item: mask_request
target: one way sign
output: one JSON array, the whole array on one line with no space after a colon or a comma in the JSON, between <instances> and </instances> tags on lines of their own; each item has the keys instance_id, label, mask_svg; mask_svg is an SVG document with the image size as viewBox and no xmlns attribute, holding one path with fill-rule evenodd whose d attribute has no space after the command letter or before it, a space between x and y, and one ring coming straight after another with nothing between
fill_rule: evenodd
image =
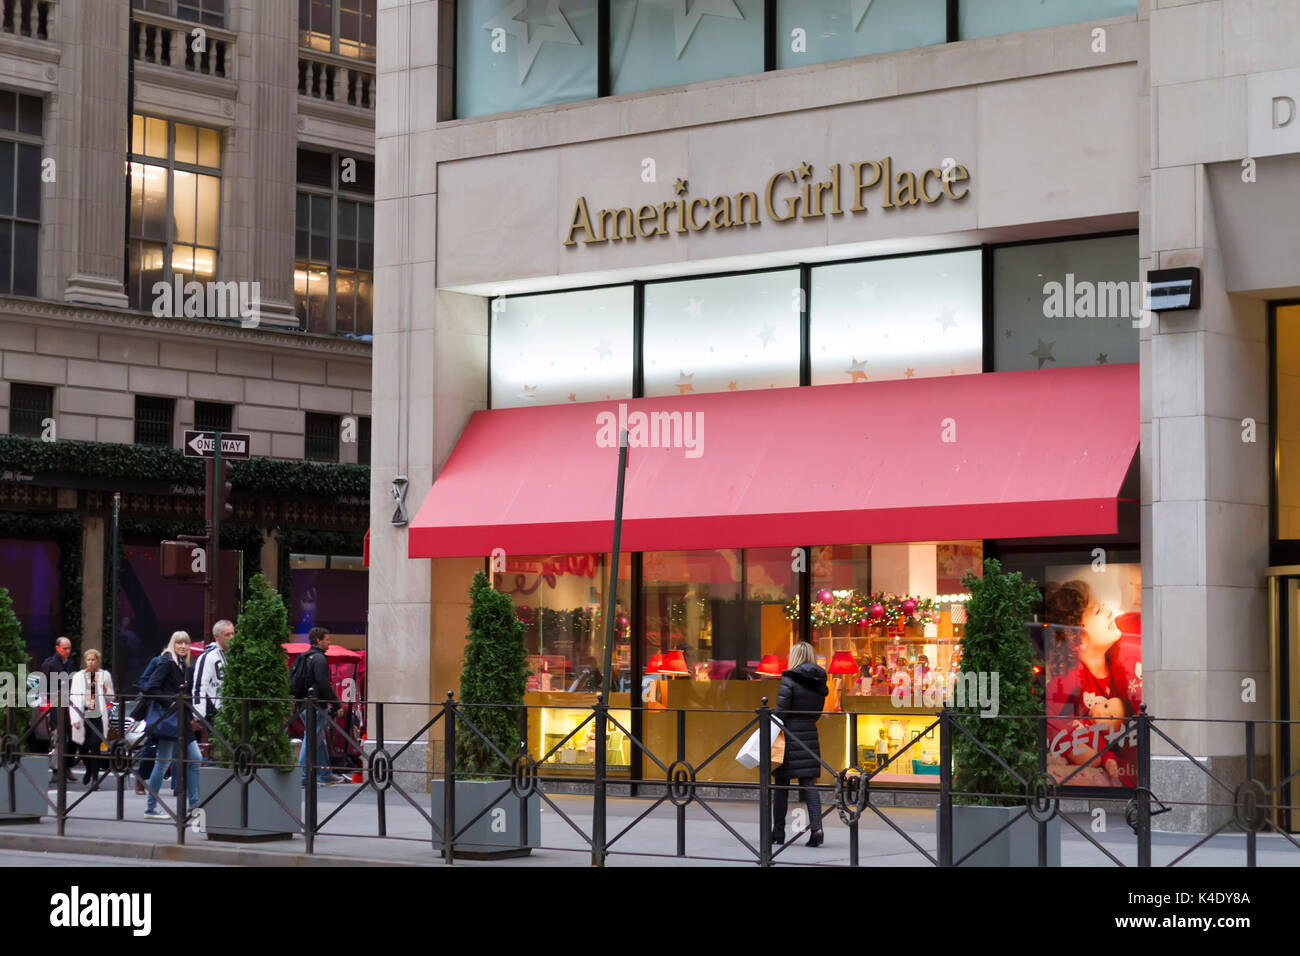
<instances>
[{"instance_id":1,"label":"one way sign","mask_svg":"<svg viewBox=\"0 0 1300 956\"><path fill-rule=\"evenodd\" d=\"M186 430L184 436L184 457L213 458L215 447L215 431ZM221 441L221 455L223 459L250 459L250 434L223 433Z\"/></svg>"}]
</instances>

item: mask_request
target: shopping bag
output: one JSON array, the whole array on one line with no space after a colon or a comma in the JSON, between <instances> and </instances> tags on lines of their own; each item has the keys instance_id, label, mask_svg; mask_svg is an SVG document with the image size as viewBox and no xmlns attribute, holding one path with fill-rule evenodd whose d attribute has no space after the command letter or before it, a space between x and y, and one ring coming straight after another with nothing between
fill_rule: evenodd
<instances>
[{"instance_id":1,"label":"shopping bag","mask_svg":"<svg viewBox=\"0 0 1300 956\"><path fill-rule=\"evenodd\" d=\"M128 744L133 747L143 741L148 730L147 723L143 720L136 719L129 722L125 730L124 737Z\"/></svg>"},{"instance_id":2,"label":"shopping bag","mask_svg":"<svg viewBox=\"0 0 1300 956\"><path fill-rule=\"evenodd\" d=\"M755 730L742 746L735 759L743 766L749 770L759 766L761 757L760 744L760 729ZM772 718L771 736L772 742L772 765L775 766L784 761L784 747L783 728L781 724L776 718ZM777 740L780 740L780 759L777 759Z\"/></svg>"},{"instance_id":3,"label":"shopping bag","mask_svg":"<svg viewBox=\"0 0 1300 956\"><path fill-rule=\"evenodd\" d=\"M784 762L785 752L785 740L783 732L776 735L771 744L771 750L770 763L773 768L780 766Z\"/></svg>"}]
</instances>

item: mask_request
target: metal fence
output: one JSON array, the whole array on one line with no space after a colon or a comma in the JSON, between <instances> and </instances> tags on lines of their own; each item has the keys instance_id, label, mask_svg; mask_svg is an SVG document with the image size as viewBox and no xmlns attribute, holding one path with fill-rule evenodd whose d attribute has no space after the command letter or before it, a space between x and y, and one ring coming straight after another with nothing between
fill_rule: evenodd
<instances>
[{"instance_id":1,"label":"metal fence","mask_svg":"<svg viewBox=\"0 0 1300 956\"><path fill-rule=\"evenodd\" d=\"M415 840L431 846L430 858L454 863L458 856L490 854L504 849L475 830L499 808L515 810L519 845L574 854L598 867L620 854L776 865L799 838L835 814L848 833L848 866L860 866L863 820L900 839L920 863L946 867L968 864L1010 828L1035 827L1038 866L1051 863L1049 828L1069 828L1114 865L1152 866L1153 818L1178 807L1197 808L1222 818L1167 865L1182 863L1221 833L1244 833L1242 864L1257 865L1259 835L1274 832L1284 846L1300 848L1289 826L1296 772L1274 784L1260 780L1259 736L1279 729L1275 721L1158 721L1144 710L1132 716L1088 765L1136 741L1136 787L1124 789L1072 787L1071 780L1084 766L1059 779L1048 773L1049 717L991 717L945 710L931 717L923 733L938 732L940 761L937 789L922 791L884 778L917 744L918 736L879 765L835 767L791 736L786 753L812 753L829 784L815 784L825 809L782 843L772 843L773 809L780 794L797 799L800 783L786 779L772 763L772 710L766 703L751 711L653 708L657 720L674 726L670 745L654 750L596 698L581 720L559 740L530 749L530 731L546 706L471 706L452 699L423 704L367 702L377 740L369 745L351 737L322 701L225 700L225 733L197 713L187 695L180 694L153 721L176 715L175 800L150 790L180 846L225 793L237 795L237 811L225 824L245 837L300 834L310 855L319 835ZM8 712L0 742L0 784L9 799L0 809L20 807L20 790L40 793L40 815L55 817L60 837L70 820L122 821L145 754L129 740L125 706L119 707L102 759L107 772L83 793L69 788L68 721L82 716L60 708L50 758L54 794L24 755L32 749L34 727L15 735ZM1242 731L1243 773L1227 777L1197 759L1175 739L1177 725L1233 724ZM1203 773L1213 800L1162 800L1152 785L1152 745ZM1092 799L1123 802L1126 842L1104 841L1061 802ZM192 807L188 787L199 766L187 754L196 732L208 738L228 773ZM341 802L322 813L317 752L322 728L336 743L329 764L354 772ZM963 759L996 764L1013 784L1003 793L956 789L953 775ZM975 839L959 840L953 816L976 802L1011 807L1001 825ZM745 782L700 778L709 766L733 760L743 741L757 731L759 763ZM933 847L923 831L901 825L889 803L916 798L918 792L931 794L936 815ZM551 774L547 763L581 734L592 743L590 772ZM344 833L325 829L362 796L373 796L372 831ZM666 804L675 821L673 839L632 847L631 835ZM689 720L702 714L730 715L737 730L715 746L690 733ZM541 804L554 813L575 846L542 843L530 809ZM609 771L610 734L620 734L640 756L640 774ZM418 838L389 833L389 810L393 804L413 806L427 832ZM385 741L385 720L398 708L419 710L421 727L397 743ZM1007 721L1017 722L1035 741L1032 772L1024 749L1000 754L987 739L1006 740ZM727 835L735 856L690 851L707 821ZM493 798L457 815L469 779L502 782ZM255 741L251 727L267 702L290 710L289 718ZM611 788L633 796L635 817L611 833ZM458 744L468 740L494 765L468 772L458 762ZM296 720L302 720L301 765L284 763L285 746ZM94 817L87 801L96 792L116 793L115 813ZM284 821L275 831L259 828L253 804L268 806ZM285 769L305 776L301 800L285 797ZM517 729L518 750L500 746L502 721ZM572 809L575 784L589 802L590 816ZM849 754L857 755L857 720L848 720ZM419 788L402 784L413 773ZM404 758L418 769L401 769Z\"/></svg>"}]
</instances>

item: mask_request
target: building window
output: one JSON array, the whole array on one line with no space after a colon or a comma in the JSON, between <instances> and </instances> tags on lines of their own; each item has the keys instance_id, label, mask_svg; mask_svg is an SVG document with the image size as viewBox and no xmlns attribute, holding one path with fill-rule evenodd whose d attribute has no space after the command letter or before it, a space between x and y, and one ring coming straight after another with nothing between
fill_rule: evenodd
<instances>
[{"instance_id":1,"label":"building window","mask_svg":"<svg viewBox=\"0 0 1300 956\"><path fill-rule=\"evenodd\" d=\"M494 408L631 398L633 383L633 290L630 285L561 293L496 298L491 305L491 403Z\"/></svg>"},{"instance_id":2,"label":"building window","mask_svg":"<svg viewBox=\"0 0 1300 956\"><path fill-rule=\"evenodd\" d=\"M338 462L339 456L340 416L307 412L306 416L305 429L305 458L311 461Z\"/></svg>"},{"instance_id":3,"label":"building window","mask_svg":"<svg viewBox=\"0 0 1300 956\"><path fill-rule=\"evenodd\" d=\"M1281 541L1295 541L1300 538L1300 303L1288 303L1275 306L1274 323L1275 453L1274 458L1275 482L1274 538ZM1295 563L1291 560L1276 560L1274 564Z\"/></svg>"},{"instance_id":4,"label":"building window","mask_svg":"<svg viewBox=\"0 0 1300 956\"><path fill-rule=\"evenodd\" d=\"M1025 31L1104 18L1135 15L1137 9L1137 0L1005 0L993 4L985 0L960 0L958 19L958 37L963 40L993 35Z\"/></svg>"},{"instance_id":5,"label":"building window","mask_svg":"<svg viewBox=\"0 0 1300 956\"><path fill-rule=\"evenodd\" d=\"M53 417L53 388L48 386L13 383L10 387L9 433L18 436L37 438L42 436L45 421Z\"/></svg>"},{"instance_id":6,"label":"building window","mask_svg":"<svg viewBox=\"0 0 1300 956\"><path fill-rule=\"evenodd\" d=\"M226 0L133 0L133 6L144 11L171 16L207 26L220 28L225 26L225 8Z\"/></svg>"},{"instance_id":7,"label":"building window","mask_svg":"<svg viewBox=\"0 0 1300 956\"><path fill-rule=\"evenodd\" d=\"M233 428L233 404L196 401L194 408L194 426L196 430L230 432Z\"/></svg>"},{"instance_id":8,"label":"building window","mask_svg":"<svg viewBox=\"0 0 1300 956\"><path fill-rule=\"evenodd\" d=\"M134 444L159 447L171 447L173 440L173 427L174 399L149 396L135 396L135 415Z\"/></svg>"},{"instance_id":9,"label":"building window","mask_svg":"<svg viewBox=\"0 0 1300 956\"><path fill-rule=\"evenodd\" d=\"M614 95L763 72L765 64L764 0L735 0L731 3L714 5L709 15L690 15L681 4L652 5L631 0L613 0L611 10L610 91Z\"/></svg>"},{"instance_id":10,"label":"building window","mask_svg":"<svg viewBox=\"0 0 1300 956\"><path fill-rule=\"evenodd\" d=\"M0 293L33 296L38 295L38 277L37 266L40 229L41 155L43 104L41 97L0 90Z\"/></svg>"},{"instance_id":11,"label":"building window","mask_svg":"<svg viewBox=\"0 0 1300 956\"><path fill-rule=\"evenodd\" d=\"M644 294L644 395L671 396L692 393L790 387L800 385L800 352L799 269L787 269L714 278L647 283Z\"/></svg>"},{"instance_id":12,"label":"building window","mask_svg":"<svg viewBox=\"0 0 1300 956\"><path fill-rule=\"evenodd\" d=\"M873 3L846 3L842 0L776 0L776 33L789 41L776 44L777 68L795 67L828 61L942 44L947 40L946 9L948 0L877 0ZM802 36L796 36L794 30L803 30Z\"/></svg>"},{"instance_id":13,"label":"building window","mask_svg":"<svg viewBox=\"0 0 1300 956\"><path fill-rule=\"evenodd\" d=\"M374 220L373 214L374 162L350 156L299 149L295 267L295 308L303 331L368 338L372 333Z\"/></svg>"},{"instance_id":14,"label":"building window","mask_svg":"<svg viewBox=\"0 0 1300 956\"><path fill-rule=\"evenodd\" d=\"M465 0L457 5L458 52L456 85L459 117L478 116L592 98L598 95L598 37L596 0L569 3L547 16L526 17L526 10L512 16L512 5L502 0Z\"/></svg>"},{"instance_id":15,"label":"building window","mask_svg":"<svg viewBox=\"0 0 1300 956\"><path fill-rule=\"evenodd\" d=\"M982 371L983 325L982 302L982 253L978 250L881 259L813 267L811 291L811 364L813 385L839 384L955 374L976 374Z\"/></svg>"},{"instance_id":16,"label":"building window","mask_svg":"<svg viewBox=\"0 0 1300 956\"><path fill-rule=\"evenodd\" d=\"M1138 362L1139 356L1139 330L1143 299L1138 278L1138 238L1132 235L1091 239L1037 242L993 249L994 341L994 368L998 371Z\"/></svg>"},{"instance_id":17,"label":"building window","mask_svg":"<svg viewBox=\"0 0 1300 956\"><path fill-rule=\"evenodd\" d=\"M299 42L301 47L369 61L375 61L376 39L376 0L299 0Z\"/></svg>"},{"instance_id":18,"label":"building window","mask_svg":"<svg viewBox=\"0 0 1300 956\"><path fill-rule=\"evenodd\" d=\"M217 274L221 199L221 131L136 114L133 118L130 230L130 277L128 293L132 307L148 311L152 307L154 284L160 281L171 283L174 276L203 283L214 279Z\"/></svg>"},{"instance_id":19,"label":"building window","mask_svg":"<svg viewBox=\"0 0 1300 956\"><path fill-rule=\"evenodd\" d=\"M369 466L371 462L371 417L360 417L358 423L358 464Z\"/></svg>"}]
</instances>

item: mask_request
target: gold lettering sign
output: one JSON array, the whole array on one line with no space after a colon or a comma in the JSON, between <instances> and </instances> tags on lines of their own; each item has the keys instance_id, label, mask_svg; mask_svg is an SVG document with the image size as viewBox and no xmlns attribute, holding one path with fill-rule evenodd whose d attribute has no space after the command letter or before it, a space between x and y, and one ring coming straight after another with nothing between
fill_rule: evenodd
<instances>
[{"instance_id":1,"label":"gold lettering sign","mask_svg":"<svg viewBox=\"0 0 1300 956\"><path fill-rule=\"evenodd\" d=\"M869 199L878 198L880 208L886 210L964 201L970 194L970 171L949 158L936 166L917 171L894 168L891 156L877 159L830 165L825 180L814 176L814 168L807 163L774 172L760 189L713 196L687 197L686 181L677 181L676 198L635 208L623 205L591 211L585 196L576 198L563 246L655 238L686 233L761 226L763 218L775 223L844 215L867 215Z\"/></svg>"}]
</instances>

